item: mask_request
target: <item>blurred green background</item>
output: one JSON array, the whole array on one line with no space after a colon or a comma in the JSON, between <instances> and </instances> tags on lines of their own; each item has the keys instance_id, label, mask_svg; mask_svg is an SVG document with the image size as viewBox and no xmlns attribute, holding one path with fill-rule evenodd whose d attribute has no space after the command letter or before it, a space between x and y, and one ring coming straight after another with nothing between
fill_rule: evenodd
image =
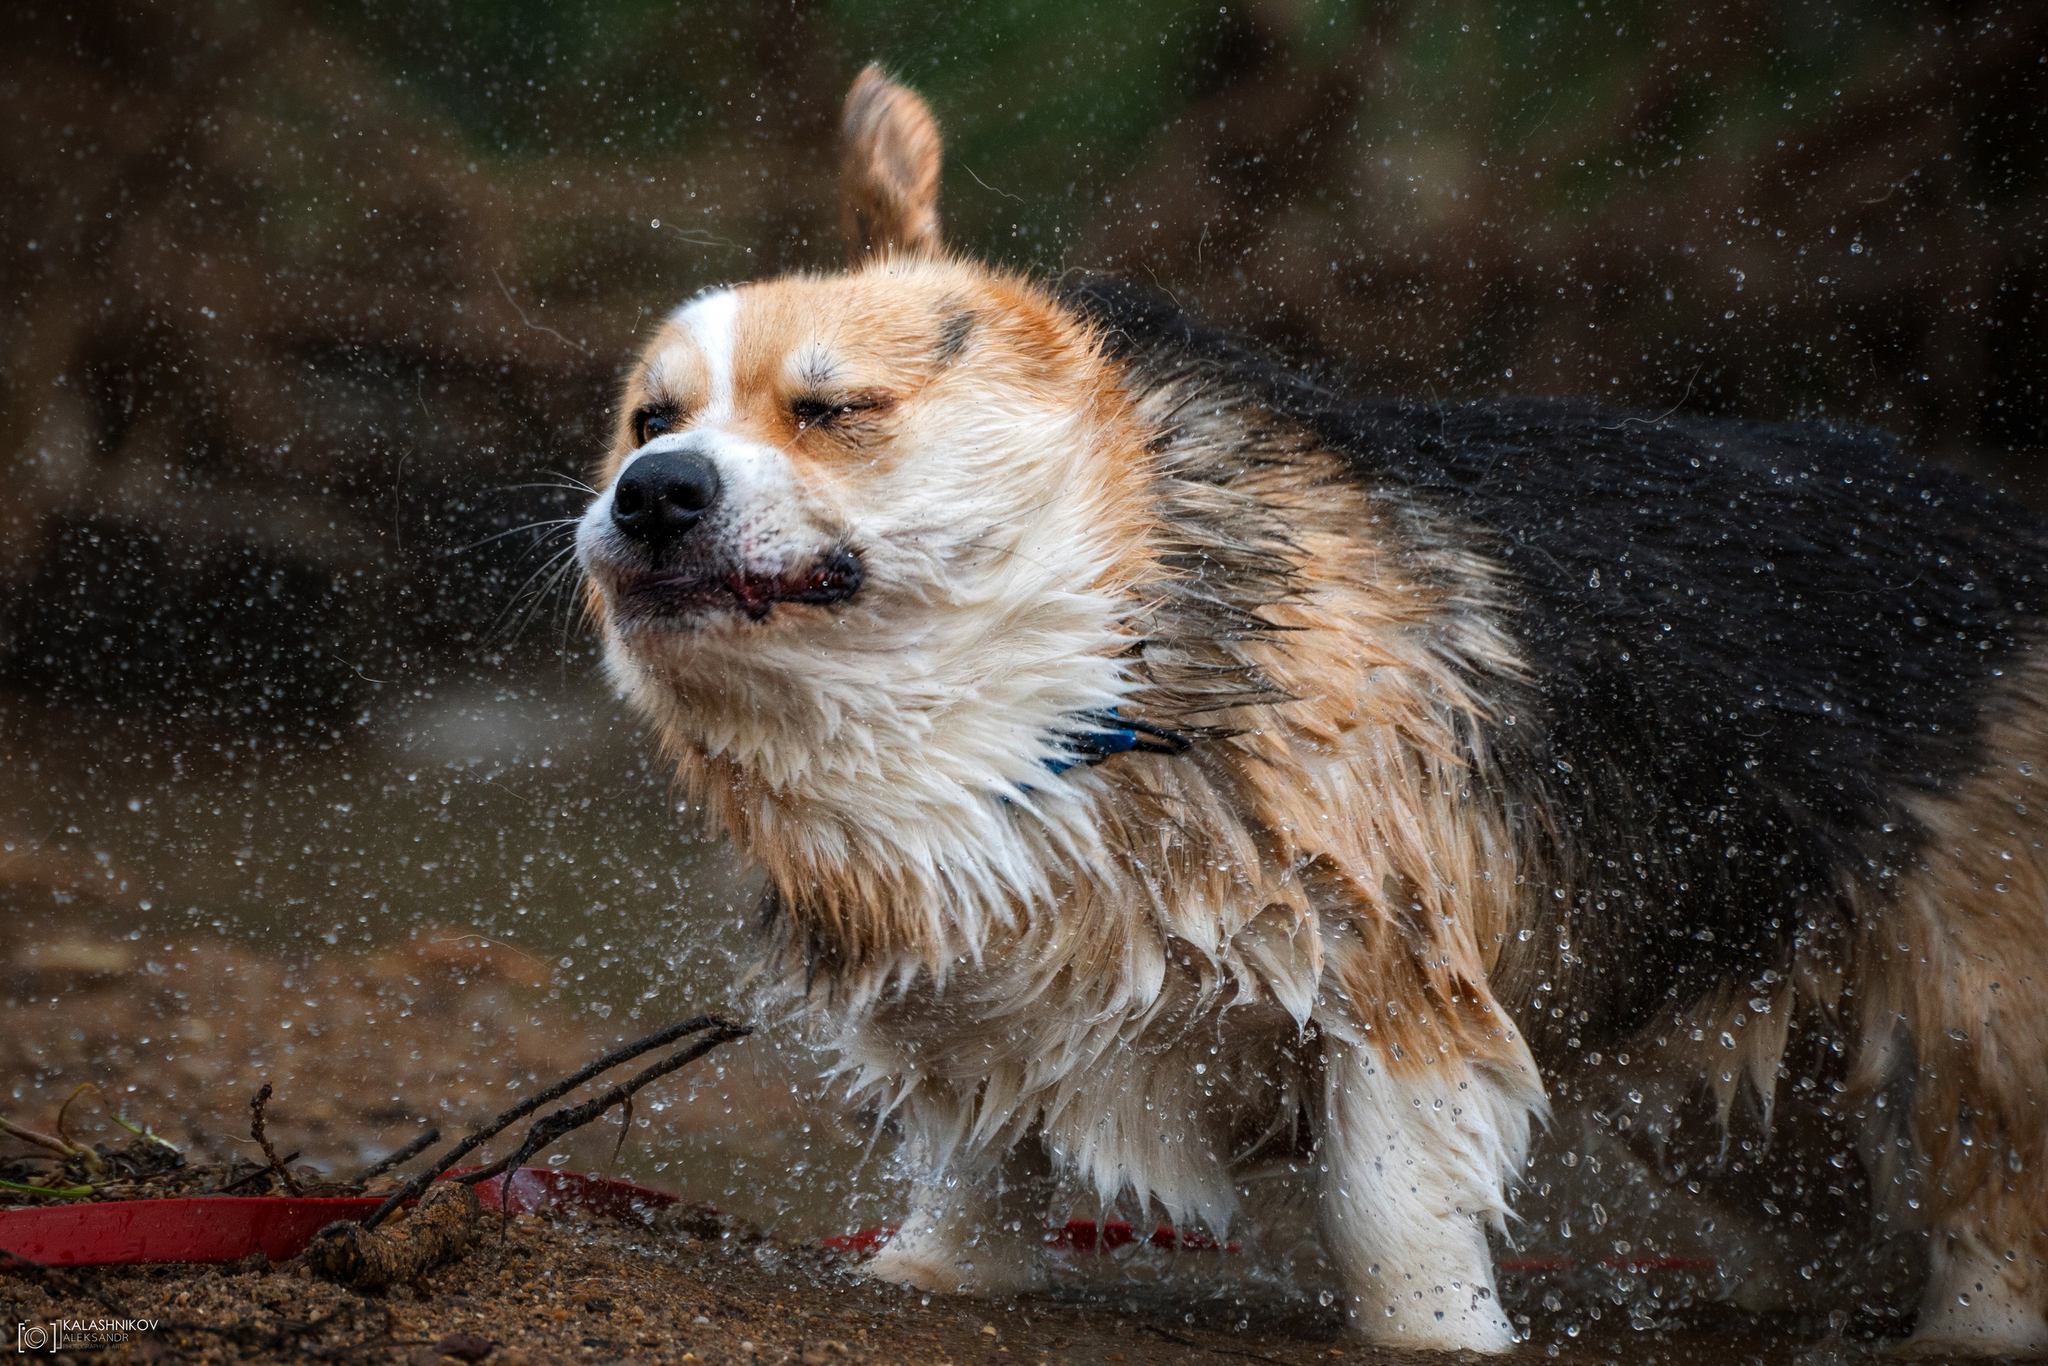
<instances>
[{"instance_id":1,"label":"blurred green background","mask_svg":"<svg viewBox=\"0 0 2048 1366\"><path fill-rule=\"evenodd\" d=\"M302 955L399 942L429 927L486 934L546 955L563 1001L608 1025L728 995L744 945L751 893L724 858L693 839L639 728L603 687L561 551L638 329L705 285L838 262L833 124L851 75L875 58L930 98L950 142L942 208L954 244L1028 271L1119 270L1360 387L1435 401L1503 393L1588 393L1631 408L1873 422L2039 506L2048 506L2048 5L1855 0L1334 4L1331 0L917 5L890 0L319 3L42 1L10 7L0 57L0 963L53 936L199 932ZM26 1055L0 1059L38 1088L59 1083Z\"/></svg>"}]
</instances>

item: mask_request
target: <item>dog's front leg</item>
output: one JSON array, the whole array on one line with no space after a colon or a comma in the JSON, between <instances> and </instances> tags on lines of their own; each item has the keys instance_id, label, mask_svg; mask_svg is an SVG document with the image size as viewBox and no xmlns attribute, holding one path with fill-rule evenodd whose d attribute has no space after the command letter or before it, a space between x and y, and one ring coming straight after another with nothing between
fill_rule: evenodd
<instances>
[{"instance_id":1,"label":"dog's front leg","mask_svg":"<svg viewBox=\"0 0 2048 1366\"><path fill-rule=\"evenodd\" d=\"M1391 1072L1375 1048L1331 1041L1326 1050L1326 1091L1318 1153L1321 1166L1320 1231L1326 1251L1343 1278L1352 1329L1375 1341L1440 1350L1507 1351L1515 1334L1497 1297L1485 1226L1505 1213L1504 1187L1526 1148L1531 1100L1526 1093L1453 1056L1398 1062Z\"/></svg>"},{"instance_id":2,"label":"dog's front leg","mask_svg":"<svg viewBox=\"0 0 2048 1366\"><path fill-rule=\"evenodd\" d=\"M1051 1192L1050 1167L1035 1133L996 1161L961 1165L920 1179L913 1190L910 1213L868 1267L875 1278L937 1292L992 1296L1034 1289L1043 1279L1044 1224Z\"/></svg>"}]
</instances>

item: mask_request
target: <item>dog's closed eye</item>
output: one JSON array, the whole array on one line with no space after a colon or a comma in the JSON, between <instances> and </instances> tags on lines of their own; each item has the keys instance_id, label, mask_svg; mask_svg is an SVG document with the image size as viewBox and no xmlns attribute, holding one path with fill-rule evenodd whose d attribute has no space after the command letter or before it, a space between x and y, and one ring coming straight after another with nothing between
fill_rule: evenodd
<instances>
[{"instance_id":1,"label":"dog's closed eye","mask_svg":"<svg viewBox=\"0 0 2048 1366\"><path fill-rule=\"evenodd\" d=\"M863 415L873 414L891 406L892 401L887 396L870 394L839 397L807 396L796 398L790 404L791 414L800 430L816 427L827 429L848 425Z\"/></svg>"}]
</instances>

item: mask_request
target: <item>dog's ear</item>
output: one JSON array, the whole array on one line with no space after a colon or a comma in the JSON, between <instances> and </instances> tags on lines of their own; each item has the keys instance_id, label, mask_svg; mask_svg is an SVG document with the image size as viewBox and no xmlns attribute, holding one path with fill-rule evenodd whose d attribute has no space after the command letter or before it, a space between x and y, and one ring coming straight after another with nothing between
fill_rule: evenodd
<instances>
[{"instance_id":1,"label":"dog's ear","mask_svg":"<svg viewBox=\"0 0 2048 1366\"><path fill-rule=\"evenodd\" d=\"M895 252L936 254L941 248L937 206L942 156L940 132L928 106L914 92L888 79L874 63L863 69L848 92L842 120L842 209L850 263L857 267L877 255Z\"/></svg>"}]
</instances>

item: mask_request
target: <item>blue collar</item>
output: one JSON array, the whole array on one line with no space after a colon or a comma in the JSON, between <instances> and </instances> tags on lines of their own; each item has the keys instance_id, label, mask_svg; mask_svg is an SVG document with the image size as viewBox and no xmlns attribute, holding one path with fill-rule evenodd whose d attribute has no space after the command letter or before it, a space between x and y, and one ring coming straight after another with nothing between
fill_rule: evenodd
<instances>
[{"instance_id":1,"label":"blue collar","mask_svg":"<svg viewBox=\"0 0 2048 1366\"><path fill-rule=\"evenodd\" d=\"M1131 752L1171 755L1185 754L1192 744L1187 737L1175 731L1145 722L1122 717L1116 708L1085 714L1078 719L1091 725L1091 729L1060 732L1058 737L1065 754L1045 761L1046 770L1058 775L1078 766L1099 764L1116 755Z\"/></svg>"}]
</instances>

